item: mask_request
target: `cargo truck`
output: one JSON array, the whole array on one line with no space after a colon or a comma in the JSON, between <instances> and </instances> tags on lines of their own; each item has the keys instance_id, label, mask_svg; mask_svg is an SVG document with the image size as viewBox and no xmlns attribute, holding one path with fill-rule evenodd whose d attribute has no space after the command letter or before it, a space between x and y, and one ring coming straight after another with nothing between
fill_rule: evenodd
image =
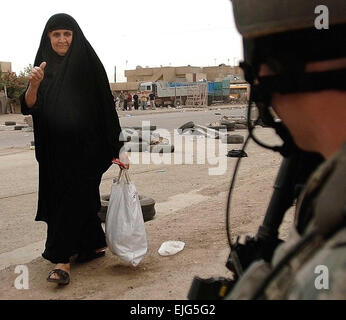
<instances>
[{"instance_id":1,"label":"cargo truck","mask_svg":"<svg viewBox=\"0 0 346 320\"><path fill-rule=\"evenodd\" d=\"M200 94L200 85L204 82L180 82L182 83L175 82L171 83L162 81L156 82L142 82L139 86L139 91L144 92L147 96L151 93L155 93L155 105L158 107L173 106L177 107L183 105L185 105L189 97Z\"/></svg>"}]
</instances>

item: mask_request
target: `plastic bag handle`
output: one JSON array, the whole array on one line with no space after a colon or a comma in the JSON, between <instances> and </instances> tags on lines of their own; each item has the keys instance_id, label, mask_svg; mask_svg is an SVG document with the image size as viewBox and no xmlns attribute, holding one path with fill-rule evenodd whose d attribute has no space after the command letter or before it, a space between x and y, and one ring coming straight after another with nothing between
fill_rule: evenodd
<instances>
[{"instance_id":1,"label":"plastic bag handle","mask_svg":"<svg viewBox=\"0 0 346 320\"><path fill-rule=\"evenodd\" d=\"M118 159L117 158L113 158L112 161L112 163L119 165L119 166L122 170L123 168L124 170L125 164Z\"/></svg>"},{"instance_id":2,"label":"plastic bag handle","mask_svg":"<svg viewBox=\"0 0 346 320\"><path fill-rule=\"evenodd\" d=\"M118 183L119 183L123 176L125 176L126 181L129 185L131 182L131 180L128 173L128 170L121 167L120 168L119 174L118 177L118 181L117 179Z\"/></svg>"}]
</instances>

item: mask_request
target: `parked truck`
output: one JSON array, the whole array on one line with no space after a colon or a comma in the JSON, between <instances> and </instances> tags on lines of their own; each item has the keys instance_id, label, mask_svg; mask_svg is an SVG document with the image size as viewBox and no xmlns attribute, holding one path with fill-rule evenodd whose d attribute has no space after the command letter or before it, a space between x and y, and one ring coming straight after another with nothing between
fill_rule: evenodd
<instances>
[{"instance_id":1,"label":"parked truck","mask_svg":"<svg viewBox=\"0 0 346 320\"><path fill-rule=\"evenodd\" d=\"M204 94L207 94L206 82L180 82L182 83L174 82L170 83L170 82L159 81L157 82L144 82L139 85L139 91L144 92L147 96L151 93L155 93L155 105L164 107L169 105L177 107L178 106L184 105L187 103L188 99L192 99L192 97L203 96L203 90L205 87Z\"/></svg>"},{"instance_id":2,"label":"parked truck","mask_svg":"<svg viewBox=\"0 0 346 320\"><path fill-rule=\"evenodd\" d=\"M188 105L194 104L198 99L203 100L205 97L205 102L208 106L214 103L244 103L247 101L249 94L249 85L246 83L232 83L228 78L221 81L187 82L173 82L171 83L162 81L152 82L143 82L139 84L138 91L145 93L148 97L150 93L155 93L155 104L157 107L176 106L174 107L190 104Z\"/></svg>"},{"instance_id":3,"label":"parked truck","mask_svg":"<svg viewBox=\"0 0 346 320\"><path fill-rule=\"evenodd\" d=\"M208 82L208 105L212 105L211 104L216 102L229 103L230 101L230 80L224 80L222 81Z\"/></svg>"}]
</instances>

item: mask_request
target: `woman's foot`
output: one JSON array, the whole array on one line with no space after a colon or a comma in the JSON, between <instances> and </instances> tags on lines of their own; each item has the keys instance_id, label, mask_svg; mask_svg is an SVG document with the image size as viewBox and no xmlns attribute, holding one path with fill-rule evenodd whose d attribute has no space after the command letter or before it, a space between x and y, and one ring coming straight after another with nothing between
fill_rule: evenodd
<instances>
[{"instance_id":1,"label":"woman's foot","mask_svg":"<svg viewBox=\"0 0 346 320\"><path fill-rule=\"evenodd\" d=\"M106 247L105 247L95 250L95 253L106 252L104 251L108 248Z\"/></svg>"},{"instance_id":2,"label":"woman's foot","mask_svg":"<svg viewBox=\"0 0 346 320\"><path fill-rule=\"evenodd\" d=\"M65 285L69 283L70 281L70 263L66 263L68 264L57 264L54 269L50 272L48 276L47 281Z\"/></svg>"}]
</instances>

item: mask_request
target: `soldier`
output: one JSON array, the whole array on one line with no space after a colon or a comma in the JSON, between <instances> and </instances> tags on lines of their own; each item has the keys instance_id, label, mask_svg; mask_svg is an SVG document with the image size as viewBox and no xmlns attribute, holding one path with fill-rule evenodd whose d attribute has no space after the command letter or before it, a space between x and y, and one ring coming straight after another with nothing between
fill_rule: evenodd
<instances>
[{"instance_id":1,"label":"soldier","mask_svg":"<svg viewBox=\"0 0 346 320\"><path fill-rule=\"evenodd\" d=\"M346 299L346 80L346 0L326 0L321 7L319 1L311 0L280 0L232 0L233 8L237 28L243 38L244 54L243 67L247 81L251 84L251 99L259 108L261 114L268 118L273 110L283 123L280 136L284 139L285 152L289 153L296 148L321 154L325 160L309 179L300 195L296 206L295 223L288 240L277 247L270 262L259 260L251 264L238 281L226 298L231 300L240 299ZM272 121L273 127L278 122Z\"/></svg>"}]
</instances>

